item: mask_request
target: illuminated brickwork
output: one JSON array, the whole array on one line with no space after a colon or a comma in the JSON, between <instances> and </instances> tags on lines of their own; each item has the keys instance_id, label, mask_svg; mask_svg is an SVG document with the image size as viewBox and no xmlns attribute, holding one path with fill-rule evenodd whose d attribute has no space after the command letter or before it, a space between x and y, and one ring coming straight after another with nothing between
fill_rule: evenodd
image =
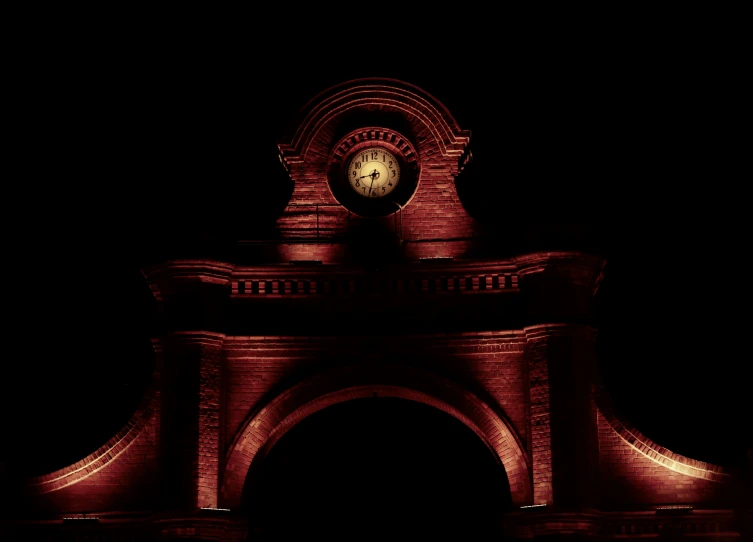
<instances>
[{"instance_id":1,"label":"illuminated brickwork","mask_svg":"<svg viewBox=\"0 0 753 542\"><path fill-rule=\"evenodd\" d=\"M465 161L470 134L460 128L444 106L421 89L396 81L354 81L322 95L303 112L299 129L291 141L280 144L281 155L295 184L289 206L279 221L280 228L289 238L317 236L327 238L347 230L351 220L358 219L340 208L325 207L338 204L329 188L328 165L342 125L358 114L372 120L375 126L399 118L404 131L409 132L419 155L421 170L418 187L409 204L395 215L381 219L386 229L399 229L412 257L457 256L467 253L470 241L448 242L452 238L468 239L479 230L474 221L464 210L457 194L454 180ZM332 253L323 251L317 259L326 260Z\"/></svg>"},{"instance_id":2,"label":"illuminated brickwork","mask_svg":"<svg viewBox=\"0 0 753 542\"><path fill-rule=\"evenodd\" d=\"M168 260L142 270L162 310L161 332L153 341L158 361L153 384L133 418L104 447L64 470L27 480L23 503L41 514L25 524L43 537L46 518L71 515L83 525L85 513L96 511L126 538L245 540L248 490L262 459L288 430L310 415L329 406L364 397L395 397L430 405L461 421L488 447L507 476L514 510L506 512L507 535L525 539L558 536L586 538L688 531L707 539L720 532L735 533L729 510L739 497L736 477L720 467L685 458L660 447L613 413L605 391L600 388L595 359L595 331L590 326L593 295L602 277L603 259L576 252L539 252L507 258L477 258L479 225L463 210L453 182L469 158L470 133L460 129L444 106L424 91L394 80L352 81L319 95L302 113L297 131L279 146L281 162L295 184L292 197L277 223L277 239L237 244L245 263L202 259ZM388 216L366 220L341 207L330 192L328 172L334 145L355 117L372 126L393 122L411 136L422 169L414 195L403 208ZM396 251L383 261L363 250L363 239L348 235L368 222L389 233ZM351 329L349 323L362 316L387 315L398 332ZM674 522L659 518L652 507L691 504L696 514Z\"/></svg>"},{"instance_id":3,"label":"illuminated brickwork","mask_svg":"<svg viewBox=\"0 0 753 542\"><path fill-rule=\"evenodd\" d=\"M525 453L508 422L500 418L471 393L455 386L451 382L426 372L406 367L394 367L375 364L347 366L323 373L302 382L274 399L246 423L231 446L222 493L222 504L229 507L239 506L241 493L249 469L257 455L265 453L294 424L316 411L333 404L362 397L380 396L402 398L428 404L446 412L466 424L495 451L508 474L514 501L522 505L530 500L530 484L528 479Z\"/></svg>"}]
</instances>

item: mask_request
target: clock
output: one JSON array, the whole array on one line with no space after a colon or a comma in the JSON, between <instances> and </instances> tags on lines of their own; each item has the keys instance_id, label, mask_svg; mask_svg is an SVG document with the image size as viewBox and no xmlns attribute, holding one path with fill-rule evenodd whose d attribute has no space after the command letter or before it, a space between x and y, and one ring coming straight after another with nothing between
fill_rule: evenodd
<instances>
[{"instance_id":1,"label":"clock","mask_svg":"<svg viewBox=\"0 0 753 542\"><path fill-rule=\"evenodd\" d=\"M388 196L397 188L401 175L400 163L396 155L384 146L378 144L374 144L361 149L349 159L346 170L347 179L352 189L360 196L367 198L379 198Z\"/></svg>"},{"instance_id":2,"label":"clock","mask_svg":"<svg viewBox=\"0 0 753 542\"><path fill-rule=\"evenodd\" d=\"M327 167L328 185L335 200L350 212L363 217L383 217L400 211L411 199L417 188L420 172L418 155L409 138L393 129L385 127L364 127L349 132L340 138L331 149Z\"/></svg>"}]
</instances>

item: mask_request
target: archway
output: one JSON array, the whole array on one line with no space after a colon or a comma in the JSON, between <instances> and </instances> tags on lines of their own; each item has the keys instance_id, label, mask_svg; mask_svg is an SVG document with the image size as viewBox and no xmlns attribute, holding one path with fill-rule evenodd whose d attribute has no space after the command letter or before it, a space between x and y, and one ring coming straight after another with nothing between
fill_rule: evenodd
<instances>
[{"instance_id":1,"label":"archway","mask_svg":"<svg viewBox=\"0 0 753 542\"><path fill-rule=\"evenodd\" d=\"M305 539L338 540L440 539L499 540L502 515L513 507L505 470L491 449L466 425L443 411L420 402L394 397L376 397L372 395L329 406L307 417L286 433L254 468L246 485L246 501L250 516L250 530L254 539L267 541Z\"/></svg>"},{"instance_id":2,"label":"archway","mask_svg":"<svg viewBox=\"0 0 753 542\"><path fill-rule=\"evenodd\" d=\"M532 482L528 457L517 434L501 412L492 408L471 392L452 381L434 373L408 366L378 363L364 363L356 365L342 366L306 379L280 394L250 416L232 442L225 464L220 492L220 507L239 509L243 507L242 497L253 471L286 432L307 417L329 406L359 398L389 397L414 401L438 409L459 421L474 433L492 453L507 475L513 506L532 505ZM436 446L442 445L439 441L434 441Z\"/></svg>"}]
</instances>

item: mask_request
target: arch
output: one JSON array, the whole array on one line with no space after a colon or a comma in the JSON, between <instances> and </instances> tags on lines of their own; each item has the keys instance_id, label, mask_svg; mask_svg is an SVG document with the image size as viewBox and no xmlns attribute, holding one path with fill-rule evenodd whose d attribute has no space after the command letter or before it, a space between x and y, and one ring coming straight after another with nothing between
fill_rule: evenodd
<instances>
[{"instance_id":1,"label":"arch","mask_svg":"<svg viewBox=\"0 0 753 542\"><path fill-rule=\"evenodd\" d=\"M446 107L434 97L418 87L401 81L387 78L370 78L354 80L331 87L313 98L303 108L300 121L294 135L290 141L279 145L281 156L285 163L300 162L319 131L333 118L352 108L361 107L381 108L402 111L405 115L418 119L435 140L442 155L446 156L451 155L460 157L465 151L470 139L470 132L461 129Z\"/></svg>"},{"instance_id":2,"label":"arch","mask_svg":"<svg viewBox=\"0 0 753 542\"><path fill-rule=\"evenodd\" d=\"M229 450L220 490L220 507L237 508L241 506L243 488L253 463L262 459L286 432L304 418L328 406L354 399L378 396L400 398L419 402L435 407L456 418L476 433L493 453L507 474L514 506L531 504L533 492L528 457L517 435L508 421L473 394L444 377L418 369L395 365L362 364L341 367L311 377L295 385L274 398L247 420L236 436Z\"/></svg>"}]
</instances>

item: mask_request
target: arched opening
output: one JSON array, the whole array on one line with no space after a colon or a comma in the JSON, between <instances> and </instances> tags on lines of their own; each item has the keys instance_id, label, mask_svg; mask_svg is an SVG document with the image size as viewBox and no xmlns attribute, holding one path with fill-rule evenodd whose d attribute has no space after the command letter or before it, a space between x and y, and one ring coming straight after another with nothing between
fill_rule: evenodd
<instances>
[{"instance_id":1,"label":"arched opening","mask_svg":"<svg viewBox=\"0 0 753 542\"><path fill-rule=\"evenodd\" d=\"M482 439L461 421L438 409L419 402L400 398L359 398L329 406L303 419L280 439L252 472L245 485L252 539L268 541L301 539L342 540L384 540L414 536L418 539L499 540L502 515L512 508L511 492L504 467Z\"/></svg>"}]
</instances>

